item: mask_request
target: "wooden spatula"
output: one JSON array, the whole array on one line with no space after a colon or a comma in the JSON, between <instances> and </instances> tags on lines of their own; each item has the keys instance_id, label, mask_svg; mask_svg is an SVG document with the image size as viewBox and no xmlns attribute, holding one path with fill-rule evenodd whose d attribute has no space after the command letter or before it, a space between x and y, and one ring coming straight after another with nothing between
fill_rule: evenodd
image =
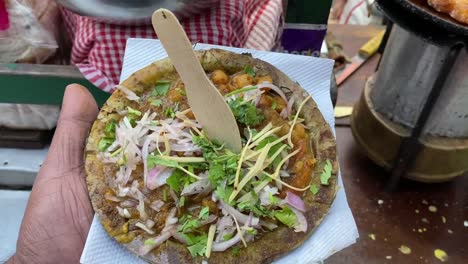
<instances>
[{"instance_id":1,"label":"wooden spatula","mask_svg":"<svg viewBox=\"0 0 468 264\"><path fill-rule=\"evenodd\" d=\"M166 9L158 9L153 13L152 20L153 27L168 55L184 83L189 104L197 119L210 139L215 139L222 143L225 143L227 147L236 152L240 152L242 147L240 133L234 115L221 94L211 82L206 75L202 67L193 50L190 42L179 22L173 13Z\"/></svg>"}]
</instances>

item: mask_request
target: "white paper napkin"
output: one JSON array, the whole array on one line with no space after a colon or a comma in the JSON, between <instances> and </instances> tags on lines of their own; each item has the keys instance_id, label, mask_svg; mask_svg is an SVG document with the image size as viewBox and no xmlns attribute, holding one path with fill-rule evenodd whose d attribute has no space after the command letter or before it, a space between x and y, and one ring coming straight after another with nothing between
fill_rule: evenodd
<instances>
[{"instance_id":1,"label":"white paper napkin","mask_svg":"<svg viewBox=\"0 0 468 264\"><path fill-rule=\"evenodd\" d=\"M332 205L328 214L322 223L304 244L289 254L274 262L278 264L314 263L325 259L334 253L354 243L359 236L356 224L347 202L340 173L338 183L340 187L335 200ZM269 62L285 73L292 79L296 81L311 94L328 123L334 129L334 118L330 95L330 78L333 66L333 60L303 56L218 46L203 44L197 44L195 49L221 48L239 53L250 52L254 57ZM145 263L127 250L108 235L100 224L97 216L95 216L81 257L81 263L85 264L126 263ZM129 77L132 73L157 60L168 56L158 40L142 39L128 39L124 58L124 62L120 80L122 81Z\"/></svg>"}]
</instances>

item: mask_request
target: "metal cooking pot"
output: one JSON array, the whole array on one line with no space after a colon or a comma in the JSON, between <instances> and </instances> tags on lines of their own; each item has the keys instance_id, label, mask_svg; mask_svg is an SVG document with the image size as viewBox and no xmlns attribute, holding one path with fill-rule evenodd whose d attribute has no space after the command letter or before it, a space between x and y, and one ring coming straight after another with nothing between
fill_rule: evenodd
<instances>
[{"instance_id":1,"label":"metal cooking pot","mask_svg":"<svg viewBox=\"0 0 468 264\"><path fill-rule=\"evenodd\" d=\"M178 17L180 19L197 14L217 3L220 0L132 0L57 0L58 3L71 11L80 15L90 17L96 20L113 24L151 24L151 16L154 11L159 8L165 8L170 10L175 13Z\"/></svg>"}]
</instances>

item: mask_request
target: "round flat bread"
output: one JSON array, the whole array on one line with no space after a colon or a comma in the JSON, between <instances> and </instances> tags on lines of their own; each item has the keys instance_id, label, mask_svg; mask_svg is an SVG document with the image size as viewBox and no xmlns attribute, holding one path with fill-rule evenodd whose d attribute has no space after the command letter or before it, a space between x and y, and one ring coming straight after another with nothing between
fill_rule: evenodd
<instances>
[{"instance_id":1,"label":"round flat bread","mask_svg":"<svg viewBox=\"0 0 468 264\"><path fill-rule=\"evenodd\" d=\"M335 197L337 189L337 173L338 169L335 138L330 128L312 98L303 107L300 115L307 130L315 162L310 184L318 188L318 192L306 190L301 196L306 208L304 213L308 226L306 232L297 232L292 228L282 225L270 231L265 231L251 241L247 242L247 247L238 246L233 250L229 249L222 252L212 252L207 263L268 263L281 256L287 254L302 244L314 231L326 215ZM106 198L109 193L109 186L114 184L113 179L118 168L114 164L108 165L100 158L99 143L106 131L106 125L111 120L120 120L128 108L139 110L143 113L158 106L163 108L172 104L166 100L170 94L155 103L150 99L157 80L178 80L178 75L168 58L155 62L130 76L122 85L132 91L139 97L139 101L128 100L128 94L120 90L115 91L102 108L93 126L89 136L85 152L87 180L89 192L93 207L109 234L131 251L137 254L141 254L140 249L148 236L141 230L136 231L132 224L123 224L126 220L117 213L116 206L119 202L113 202ZM217 49L195 52L208 75L217 70L222 70L230 75L244 70L247 66L254 70L257 76L271 76L273 84L286 90L289 98L294 96L294 104L293 109L298 109L300 105L308 95L306 91L269 63L253 58L248 54L239 54ZM150 253L139 257L151 263L200 263L203 258L192 256L186 246L172 238L153 249ZM321 185L321 176L328 162L331 172L331 176L328 181L328 185ZM143 179L143 171L137 168L131 176L136 179ZM187 107L186 100L177 105L182 110ZM156 194L146 194L162 197L161 190L155 189Z\"/></svg>"}]
</instances>

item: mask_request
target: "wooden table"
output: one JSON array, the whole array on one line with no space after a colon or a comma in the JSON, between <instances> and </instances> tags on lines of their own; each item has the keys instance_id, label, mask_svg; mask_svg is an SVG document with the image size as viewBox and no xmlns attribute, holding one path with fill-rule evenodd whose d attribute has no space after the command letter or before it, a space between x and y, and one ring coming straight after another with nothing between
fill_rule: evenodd
<instances>
[{"instance_id":1,"label":"wooden table","mask_svg":"<svg viewBox=\"0 0 468 264\"><path fill-rule=\"evenodd\" d=\"M443 249L449 257L447 263L468 263L468 229L463 222L468 220L468 174L460 177L451 182L439 184L425 184L406 180L402 181L397 191L390 193L384 192L384 187L388 174L369 160L361 151L354 139L347 119L338 120L336 129L339 160L348 201L359 229L360 237L357 243L333 255L324 263L441 263L434 255L434 249ZM379 59L379 54L372 58L344 83L339 87L337 106L351 106L358 100L364 85L365 79L374 72ZM343 45L346 52L349 56L355 55L360 47L382 28L366 26L349 26L331 25L329 29ZM411 254L403 254L398 249L403 245L411 249ZM437 212L429 212L429 206L435 206Z\"/></svg>"}]
</instances>

